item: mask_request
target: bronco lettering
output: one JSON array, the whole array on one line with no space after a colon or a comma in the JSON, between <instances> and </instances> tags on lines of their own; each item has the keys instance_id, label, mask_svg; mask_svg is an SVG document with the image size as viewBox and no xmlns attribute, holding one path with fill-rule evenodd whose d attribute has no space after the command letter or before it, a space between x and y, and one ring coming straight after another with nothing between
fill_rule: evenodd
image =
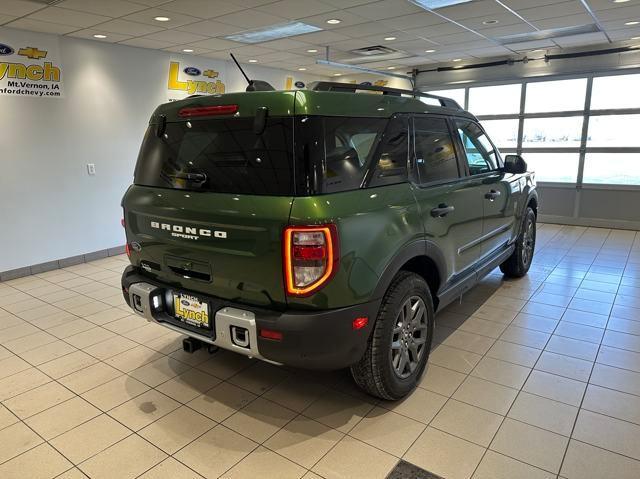
<instances>
[{"instance_id":1,"label":"bronco lettering","mask_svg":"<svg viewBox=\"0 0 640 479\"><path fill-rule=\"evenodd\" d=\"M212 237L223 239L227 239L227 232L223 231L212 231L211 229L199 228L192 226L188 226L174 225L166 223L162 223L155 221L151 221L151 228L170 231L174 237L178 237L186 239L198 240L201 236L208 237Z\"/></svg>"}]
</instances>

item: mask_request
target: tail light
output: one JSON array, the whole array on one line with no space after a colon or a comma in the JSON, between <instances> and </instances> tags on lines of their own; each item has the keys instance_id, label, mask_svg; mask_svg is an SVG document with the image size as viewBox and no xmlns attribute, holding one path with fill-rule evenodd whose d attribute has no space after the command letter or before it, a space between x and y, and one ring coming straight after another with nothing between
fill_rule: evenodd
<instances>
[{"instance_id":1,"label":"tail light","mask_svg":"<svg viewBox=\"0 0 640 479\"><path fill-rule=\"evenodd\" d=\"M125 245L125 252L128 257L132 256L131 255L131 248L128 242Z\"/></svg>"},{"instance_id":2,"label":"tail light","mask_svg":"<svg viewBox=\"0 0 640 479\"><path fill-rule=\"evenodd\" d=\"M289 226L284 229L284 261L285 277L287 294L295 296L307 296L317 291L334 275L338 268L339 260L339 246L337 229L334 224L313 226Z\"/></svg>"}]
</instances>

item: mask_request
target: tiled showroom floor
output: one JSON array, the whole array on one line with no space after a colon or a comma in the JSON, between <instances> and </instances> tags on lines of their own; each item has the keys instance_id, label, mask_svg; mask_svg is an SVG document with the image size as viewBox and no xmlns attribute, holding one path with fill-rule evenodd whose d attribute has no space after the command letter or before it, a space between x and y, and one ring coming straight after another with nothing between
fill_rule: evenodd
<instances>
[{"instance_id":1,"label":"tiled showroom floor","mask_svg":"<svg viewBox=\"0 0 640 479\"><path fill-rule=\"evenodd\" d=\"M592 228L540 225L535 263L527 278L507 282L497 273L437 316L436 341L421 387L402 403L377 402L355 391L346 373L310 373L279 368L221 351L212 356L202 350L192 356L181 351L181 336L130 314L119 293L120 273L127 262L125 257L110 258L0 284L0 478L134 478L232 477L237 478L384 478L401 458L442 477L498 479L531 478L640 478L640 233Z\"/></svg>"}]
</instances>

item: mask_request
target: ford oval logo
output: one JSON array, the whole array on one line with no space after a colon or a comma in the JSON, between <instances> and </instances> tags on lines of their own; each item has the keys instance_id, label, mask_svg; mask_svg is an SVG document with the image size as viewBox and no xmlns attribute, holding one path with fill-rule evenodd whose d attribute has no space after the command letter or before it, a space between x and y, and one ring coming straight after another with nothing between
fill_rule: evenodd
<instances>
[{"instance_id":1,"label":"ford oval logo","mask_svg":"<svg viewBox=\"0 0 640 479\"><path fill-rule=\"evenodd\" d=\"M142 246L137 242L133 242L131 243L131 247L134 251L138 252L142 250Z\"/></svg>"},{"instance_id":2,"label":"ford oval logo","mask_svg":"<svg viewBox=\"0 0 640 479\"><path fill-rule=\"evenodd\" d=\"M183 299L180 301L182 305L186 307L186 306L190 306L190 302L186 300Z\"/></svg>"},{"instance_id":3,"label":"ford oval logo","mask_svg":"<svg viewBox=\"0 0 640 479\"><path fill-rule=\"evenodd\" d=\"M201 71L198 68L194 67L187 67L182 71L188 75L193 76L197 76L201 75Z\"/></svg>"},{"instance_id":4,"label":"ford oval logo","mask_svg":"<svg viewBox=\"0 0 640 479\"><path fill-rule=\"evenodd\" d=\"M301 81L297 81L296 83L295 81L295 86L298 88L303 88L305 87L305 83Z\"/></svg>"},{"instance_id":5,"label":"ford oval logo","mask_svg":"<svg viewBox=\"0 0 640 479\"><path fill-rule=\"evenodd\" d=\"M360 86L372 86L372 82L366 81L359 83Z\"/></svg>"},{"instance_id":6,"label":"ford oval logo","mask_svg":"<svg viewBox=\"0 0 640 479\"><path fill-rule=\"evenodd\" d=\"M13 48L9 46L4 44L0 44L0 55L10 55L14 53L14 49Z\"/></svg>"}]
</instances>

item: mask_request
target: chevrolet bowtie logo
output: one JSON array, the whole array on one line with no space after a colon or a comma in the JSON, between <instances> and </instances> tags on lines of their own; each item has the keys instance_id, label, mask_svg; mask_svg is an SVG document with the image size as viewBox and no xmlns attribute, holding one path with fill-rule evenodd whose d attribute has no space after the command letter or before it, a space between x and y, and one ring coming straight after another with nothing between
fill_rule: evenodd
<instances>
[{"instance_id":1,"label":"chevrolet bowtie logo","mask_svg":"<svg viewBox=\"0 0 640 479\"><path fill-rule=\"evenodd\" d=\"M48 52L40 50L34 47L29 47L27 48L22 48L18 50L18 55L24 56L31 59L39 59L46 58Z\"/></svg>"},{"instance_id":2,"label":"chevrolet bowtie logo","mask_svg":"<svg viewBox=\"0 0 640 479\"><path fill-rule=\"evenodd\" d=\"M213 70L205 70L203 73L203 75L209 78L214 78L218 77L218 72L217 72Z\"/></svg>"}]
</instances>

